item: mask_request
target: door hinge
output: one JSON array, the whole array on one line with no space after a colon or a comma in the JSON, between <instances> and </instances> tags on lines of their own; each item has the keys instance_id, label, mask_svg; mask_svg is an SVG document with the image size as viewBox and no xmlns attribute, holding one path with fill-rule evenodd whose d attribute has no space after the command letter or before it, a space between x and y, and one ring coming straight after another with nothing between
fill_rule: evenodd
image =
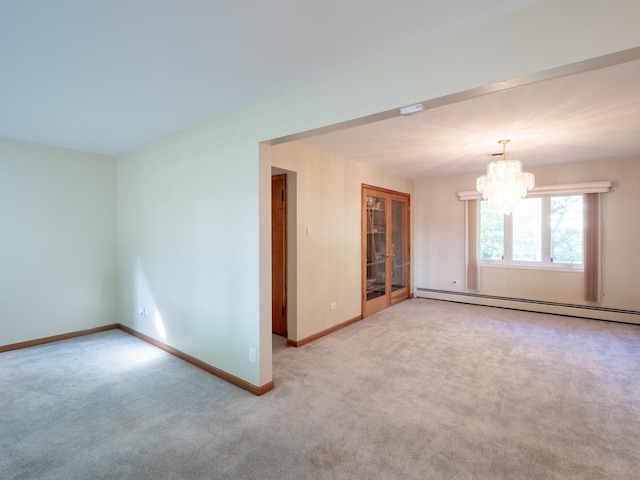
<instances>
[{"instance_id":1,"label":"door hinge","mask_svg":"<svg viewBox=\"0 0 640 480\"><path fill-rule=\"evenodd\" d=\"M285 198L285 194L283 189L281 192L282 201L284 202Z\"/></svg>"},{"instance_id":2,"label":"door hinge","mask_svg":"<svg viewBox=\"0 0 640 480\"><path fill-rule=\"evenodd\" d=\"M282 307L282 317L285 317L285 308L283 304Z\"/></svg>"}]
</instances>

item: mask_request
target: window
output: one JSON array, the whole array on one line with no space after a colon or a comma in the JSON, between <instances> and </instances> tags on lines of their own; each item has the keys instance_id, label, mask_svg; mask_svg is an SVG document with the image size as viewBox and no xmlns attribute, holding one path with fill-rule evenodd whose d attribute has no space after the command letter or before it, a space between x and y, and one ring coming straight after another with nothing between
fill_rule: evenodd
<instances>
[{"instance_id":1,"label":"window","mask_svg":"<svg viewBox=\"0 0 640 480\"><path fill-rule=\"evenodd\" d=\"M490 263L537 266L562 266L583 269L583 195L530 198L523 199L519 210L508 216L499 215L492 211L485 201L480 202L480 255L482 260Z\"/></svg>"}]
</instances>

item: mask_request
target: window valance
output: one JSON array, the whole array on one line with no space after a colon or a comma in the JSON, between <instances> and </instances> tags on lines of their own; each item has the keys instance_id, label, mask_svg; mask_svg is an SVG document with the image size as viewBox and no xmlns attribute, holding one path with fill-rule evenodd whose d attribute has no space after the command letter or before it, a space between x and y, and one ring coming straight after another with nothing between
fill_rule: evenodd
<instances>
[{"instance_id":1,"label":"window valance","mask_svg":"<svg viewBox=\"0 0 640 480\"><path fill-rule=\"evenodd\" d=\"M547 196L576 195L591 193L606 193L610 191L613 185L613 181L596 181L592 182L587 182L567 184L549 185L535 186L527 195L527 197ZM482 200L482 194L475 190L468 190L466 191L460 191L457 193L459 200Z\"/></svg>"}]
</instances>

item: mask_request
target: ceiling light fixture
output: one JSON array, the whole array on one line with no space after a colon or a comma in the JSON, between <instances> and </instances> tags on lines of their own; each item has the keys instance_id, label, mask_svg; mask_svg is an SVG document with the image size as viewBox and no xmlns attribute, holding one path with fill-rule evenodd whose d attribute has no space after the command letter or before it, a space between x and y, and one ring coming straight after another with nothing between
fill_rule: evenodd
<instances>
[{"instance_id":1,"label":"ceiling light fixture","mask_svg":"<svg viewBox=\"0 0 640 480\"><path fill-rule=\"evenodd\" d=\"M517 160L510 160L506 158L506 146L510 141L508 138L497 142L503 145L503 150L501 154L492 154L495 155L501 155L501 159L490 163L487 167L487 174L477 178L476 185L476 189L482 194L484 199L488 201L490 207L495 211L504 215L510 215L518 206L520 202L535 185L535 176L531 173L523 171L522 163Z\"/></svg>"}]
</instances>

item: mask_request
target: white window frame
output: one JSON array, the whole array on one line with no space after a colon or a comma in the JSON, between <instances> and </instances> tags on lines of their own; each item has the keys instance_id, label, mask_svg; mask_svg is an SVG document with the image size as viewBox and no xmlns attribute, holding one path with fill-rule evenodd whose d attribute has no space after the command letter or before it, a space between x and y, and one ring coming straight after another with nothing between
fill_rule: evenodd
<instances>
[{"instance_id":1,"label":"white window frame","mask_svg":"<svg viewBox=\"0 0 640 480\"><path fill-rule=\"evenodd\" d=\"M544 185L535 187L529 192L529 196L542 196L546 195L552 197L566 195L578 195L588 193L608 193L613 186L612 180L600 180L602 181L575 183L552 185ZM471 256L470 249L474 250L473 258L479 259L480 255L480 228L475 227L471 229L467 226L465 230L467 233L474 232L473 239L467 238L466 240L468 253L465 254L465 261L468 265ZM476 190L462 190L458 192L458 199L469 205L469 200L482 200L482 195ZM517 268L523 268L523 265L506 265L502 262L498 263L495 261L479 261L475 264L482 267ZM554 269L577 273L585 271L584 267L580 270L573 268L557 267L562 264L555 264L557 265L546 267L541 267L538 265L526 266L527 269L533 269L540 268L546 270L552 270ZM480 202L475 202L475 207L477 211L473 218L480 219ZM601 219L598 227L599 235L602 236L602 221ZM475 290L480 289L477 280L472 283ZM465 213L465 223L466 225L472 216ZM602 237L598 243L598 249L602 249ZM475 269L477 276L480 269ZM600 269L598 269L598 275L600 275ZM586 247L583 241L583 248ZM586 259L583 256L583 263Z\"/></svg>"},{"instance_id":2,"label":"white window frame","mask_svg":"<svg viewBox=\"0 0 640 480\"><path fill-rule=\"evenodd\" d=\"M584 263L577 264L562 262L553 262L551 255L551 226L549 221L551 212L551 198L565 196L578 196L579 194L572 193L567 195L539 195L530 198L541 198L541 261L523 261L513 260L513 215L504 215L503 220L503 259L484 259L479 255L480 264L484 266L530 267L548 269L559 269L564 270L568 269L582 272L584 269ZM582 257L584 260L584 224L582 229L583 237L582 246L583 248ZM482 217L479 211L479 235L481 231Z\"/></svg>"}]
</instances>

